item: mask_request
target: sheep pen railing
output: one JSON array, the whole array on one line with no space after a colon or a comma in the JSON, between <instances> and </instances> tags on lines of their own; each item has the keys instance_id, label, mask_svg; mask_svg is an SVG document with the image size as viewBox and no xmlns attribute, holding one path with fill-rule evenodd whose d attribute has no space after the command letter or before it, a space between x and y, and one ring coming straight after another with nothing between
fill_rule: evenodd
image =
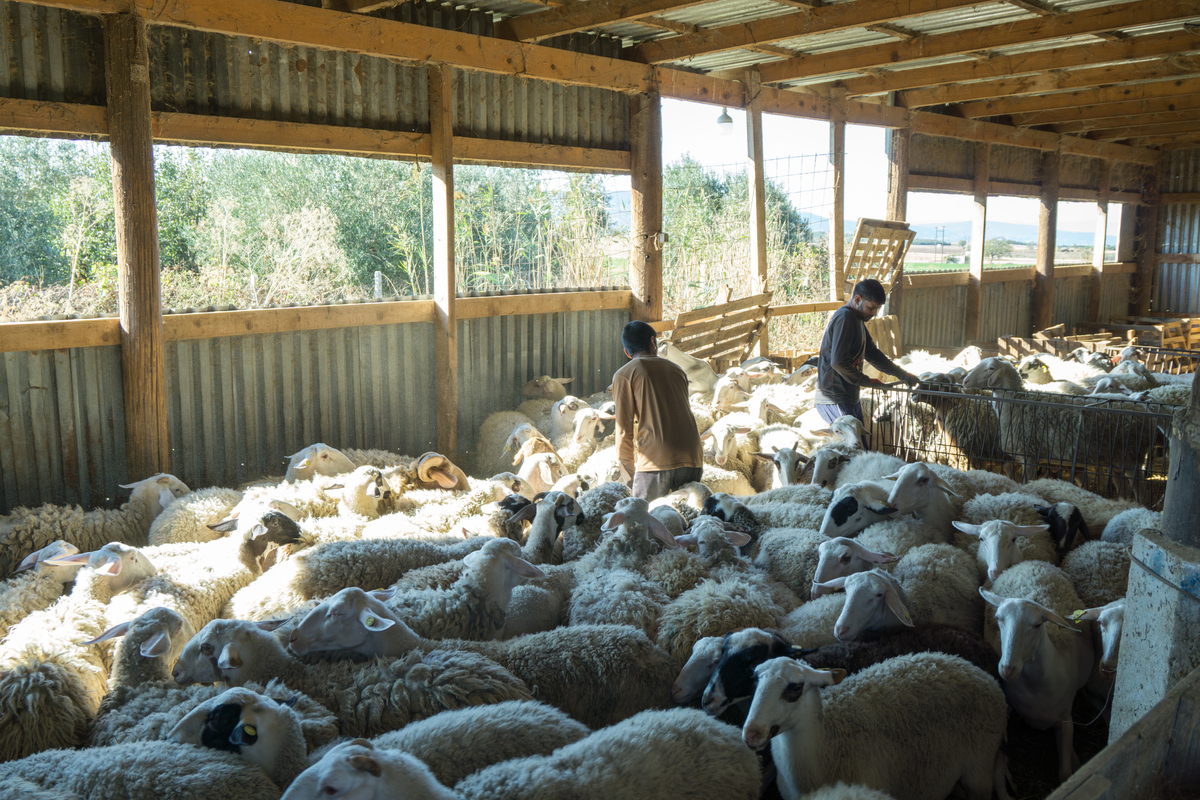
<instances>
[{"instance_id":1,"label":"sheep pen railing","mask_svg":"<svg viewBox=\"0 0 1200 800\"><path fill-rule=\"evenodd\" d=\"M1153 509L1160 505L1165 491L1168 463L1168 437L1174 405L1111 400L1082 396L1040 394L1003 397L946 391L940 387L912 389L901 384L883 384L863 392L864 417L872 449L896 455L908 461L939 463L961 469L981 469L1007 475L1022 484L1040 478L1058 478L1109 498L1129 498ZM1008 414L1030 421L1031 435L1005 437L1000 421L1005 404L1014 409Z\"/></svg>"}]
</instances>

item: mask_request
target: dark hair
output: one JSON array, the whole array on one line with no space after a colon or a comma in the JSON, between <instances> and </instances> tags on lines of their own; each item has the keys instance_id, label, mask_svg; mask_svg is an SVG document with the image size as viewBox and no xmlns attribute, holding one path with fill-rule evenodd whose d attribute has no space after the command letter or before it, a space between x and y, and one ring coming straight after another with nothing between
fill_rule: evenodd
<instances>
[{"instance_id":1,"label":"dark hair","mask_svg":"<svg viewBox=\"0 0 1200 800\"><path fill-rule=\"evenodd\" d=\"M628 323L624 328L621 335L623 348L631 355L642 352L648 352L653 350L652 341L656 333L650 325L642 321L635 320Z\"/></svg>"},{"instance_id":2,"label":"dark hair","mask_svg":"<svg viewBox=\"0 0 1200 800\"><path fill-rule=\"evenodd\" d=\"M877 303L882 304L886 301L886 295L883 286L878 280L872 279L866 279L857 283L853 290L852 299L854 295L863 297L865 300Z\"/></svg>"}]
</instances>

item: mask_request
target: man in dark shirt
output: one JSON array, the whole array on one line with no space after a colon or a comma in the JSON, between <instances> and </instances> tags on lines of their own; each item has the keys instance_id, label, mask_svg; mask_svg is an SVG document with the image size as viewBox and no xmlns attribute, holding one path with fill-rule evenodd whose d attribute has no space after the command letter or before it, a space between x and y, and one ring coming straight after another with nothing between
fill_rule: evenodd
<instances>
[{"instance_id":1,"label":"man in dark shirt","mask_svg":"<svg viewBox=\"0 0 1200 800\"><path fill-rule=\"evenodd\" d=\"M866 279L855 285L851 300L833 314L825 330L818 359L818 379L816 397L817 409L824 421L831 422L843 415L853 416L862 421L863 413L859 398L860 387L879 382L867 377L862 370L864 359L881 372L891 375L915 387L919 382L918 378L894 363L876 347L864 324L876 315L887 298L882 285L875 279Z\"/></svg>"},{"instance_id":2,"label":"man in dark shirt","mask_svg":"<svg viewBox=\"0 0 1200 800\"><path fill-rule=\"evenodd\" d=\"M622 331L623 349L631 361L615 373L612 388L616 409L616 446L623 479L630 484L634 496L654 500L689 482L700 480L703 466L702 445L688 399L688 378L679 366L657 355L656 334L652 327L642 321L632 321Z\"/></svg>"}]
</instances>

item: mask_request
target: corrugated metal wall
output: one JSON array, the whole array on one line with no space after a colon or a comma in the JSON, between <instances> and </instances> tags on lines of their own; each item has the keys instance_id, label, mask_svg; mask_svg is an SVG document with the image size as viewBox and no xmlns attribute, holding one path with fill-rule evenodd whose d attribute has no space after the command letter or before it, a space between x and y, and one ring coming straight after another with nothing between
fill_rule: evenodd
<instances>
[{"instance_id":1,"label":"corrugated metal wall","mask_svg":"<svg viewBox=\"0 0 1200 800\"><path fill-rule=\"evenodd\" d=\"M1153 308L1159 311L1183 313L1200 311L1200 263L1185 264L1159 263L1156 267ZM1161 254L1200 254L1200 203L1184 203L1160 206L1157 251ZM1170 151L1163 154L1161 178L1161 192L1200 192L1200 148L1186 150Z\"/></svg>"},{"instance_id":2,"label":"corrugated metal wall","mask_svg":"<svg viewBox=\"0 0 1200 800\"><path fill-rule=\"evenodd\" d=\"M1132 274L1117 274L1104 277L1103 282L1100 318L1100 322L1108 322L1115 316L1125 316L1129 314L1129 304L1132 291Z\"/></svg>"},{"instance_id":3,"label":"corrugated metal wall","mask_svg":"<svg viewBox=\"0 0 1200 800\"><path fill-rule=\"evenodd\" d=\"M902 343L904 347L961 347L963 340L963 316L965 308L966 286L950 286L918 289L908 288L904 290L902 321Z\"/></svg>"},{"instance_id":4,"label":"corrugated metal wall","mask_svg":"<svg viewBox=\"0 0 1200 800\"><path fill-rule=\"evenodd\" d=\"M995 342L1001 335L1029 336L1031 332L1031 323L1032 305L1031 299L1032 281L1009 281L994 283L986 283L982 285L980 338L983 341Z\"/></svg>"},{"instance_id":5,"label":"corrugated metal wall","mask_svg":"<svg viewBox=\"0 0 1200 800\"><path fill-rule=\"evenodd\" d=\"M105 101L102 27L98 18L52 8L0 1L0 96L28 100L103 105Z\"/></svg>"},{"instance_id":6,"label":"corrugated metal wall","mask_svg":"<svg viewBox=\"0 0 1200 800\"><path fill-rule=\"evenodd\" d=\"M544 374L575 379L567 388L569 393L581 397L606 389L614 372L626 362L620 343L620 330L632 318L626 309L496 317L462 320L458 322L459 398L458 432L460 452L472 449L483 421L493 412L514 409L521 403L520 387L529 380Z\"/></svg>"},{"instance_id":7,"label":"corrugated metal wall","mask_svg":"<svg viewBox=\"0 0 1200 800\"><path fill-rule=\"evenodd\" d=\"M20 505L36 506L46 502L81 504L86 507L120 504L129 494L117 486L126 481L125 429L120 348L116 346L107 347L4 353L0 381L0 514Z\"/></svg>"},{"instance_id":8,"label":"corrugated metal wall","mask_svg":"<svg viewBox=\"0 0 1200 800\"><path fill-rule=\"evenodd\" d=\"M1087 319L1088 295L1088 277L1059 277L1055 279L1053 319L1053 324L1064 324L1068 333L1072 332L1073 327L1076 323Z\"/></svg>"},{"instance_id":9,"label":"corrugated metal wall","mask_svg":"<svg viewBox=\"0 0 1200 800\"><path fill-rule=\"evenodd\" d=\"M286 457L307 445L319 441L340 448L379 448L414 456L436 448L435 380L432 323L422 323L254 335L167 343L168 411L174 473L193 488L214 485L233 486L260 476L282 474Z\"/></svg>"}]
</instances>

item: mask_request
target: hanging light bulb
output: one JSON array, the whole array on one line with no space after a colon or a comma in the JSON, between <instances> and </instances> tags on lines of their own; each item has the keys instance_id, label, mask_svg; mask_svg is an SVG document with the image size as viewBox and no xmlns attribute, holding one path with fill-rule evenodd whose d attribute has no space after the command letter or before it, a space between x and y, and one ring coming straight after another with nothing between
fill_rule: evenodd
<instances>
[{"instance_id":1,"label":"hanging light bulb","mask_svg":"<svg viewBox=\"0 0 1200 800\"><path fill-rule=\"evenodd\" d=\"M721 135L728 135L732 134L734 125L731 117L728 113L726 107L723 107L721 114L718 118L717 121L718 128Z\"/></svg>"}]
</instances>

